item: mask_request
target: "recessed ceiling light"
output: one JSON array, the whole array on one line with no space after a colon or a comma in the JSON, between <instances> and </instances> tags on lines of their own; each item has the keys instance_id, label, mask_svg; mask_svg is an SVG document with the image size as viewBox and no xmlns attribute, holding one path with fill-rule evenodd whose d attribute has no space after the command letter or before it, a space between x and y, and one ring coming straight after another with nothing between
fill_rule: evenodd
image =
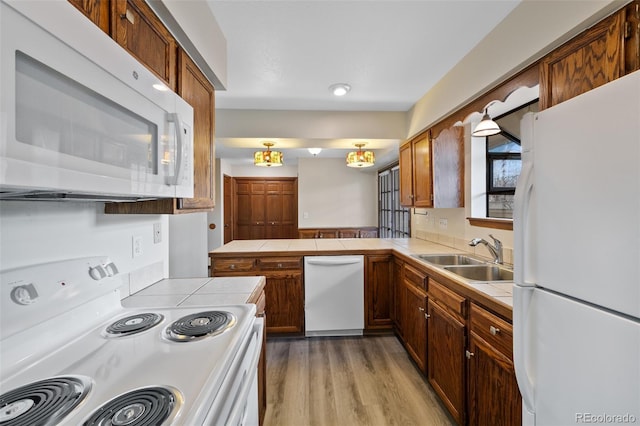
<instances>
[{"instance_id":1,"label":"recessed ceiling light","mask_svg":"<svg viewBox=\"0 0 640 426\"><path fill-rule=\"evenodd\" d=\"M329 85L329 90L336 96L343 96L347 94L351 89L351 85L344 83L337 83L330 86Z\"/></svg>"},{"instance_id":2,"label":"recessed ceiling light","mask_svg":"<svg viewBox=\"0 0 640 426\"><path fill-rule=\"evenodd\" d=\"M322 150L321 148L308 148L309 153L311 153L314 157L318 155Z\"/></svg>"}]
</instances>

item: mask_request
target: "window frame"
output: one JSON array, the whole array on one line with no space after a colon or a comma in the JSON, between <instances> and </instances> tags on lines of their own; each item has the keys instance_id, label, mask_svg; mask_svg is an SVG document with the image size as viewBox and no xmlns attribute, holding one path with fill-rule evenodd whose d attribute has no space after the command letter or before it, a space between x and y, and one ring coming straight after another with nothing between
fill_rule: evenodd
<instances>
[{"instance_id":1,"label":"window frame","mask_svg":"<svg viewBox=\"0 0 640 426\"><path fill-rule=\"evenodd\" d=\"M378 170L378 232L379 238L411 238L411 213L410 208L400 205L400 176L399 163L395 163L383 169Z\"/></svg>"},{"instance_id":2,"label":"window frame","mask_svg":"<svg viewBox=\"0 0 640 426\"><path fill-rule=\"evenodd\" d=\"M516 186L510 187L495 187L493 184L493 162L497 160L517 160L521 161L522 157L521 153L492 153L489 149L489 138L492 136L486 136L485 141L486 179L486 194L485 198L486 210L486 219L503 219L512 220L512 218L496 217L489 215L490 211L490 195L515 195ZM498 135L502 135L506 139L514 142L519 145L521 145L521 140L515 136L506 131L502 130ZM495 119L496 120L511 113L509 112ZM512 111L520 109L518 108Z\"/></svg>"}]
</instances>

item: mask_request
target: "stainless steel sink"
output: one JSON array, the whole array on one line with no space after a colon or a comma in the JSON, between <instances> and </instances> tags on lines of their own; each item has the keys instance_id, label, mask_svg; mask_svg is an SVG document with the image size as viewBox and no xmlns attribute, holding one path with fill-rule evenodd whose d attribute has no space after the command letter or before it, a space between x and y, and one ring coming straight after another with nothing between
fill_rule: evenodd
<instances>
[{"instance_id":1,"label":"stainless steel sink","mask_svg":"<svg viewBox=\"0 0 640 426\"><path fill-rule=\"evenodd\" d=\"M458 275L469 280L476 281L513 281L513 271L496 265L484 264L486 265L449 266L445 266L443 269Z\"/></svg>"},{"instance_id":2,"label":"stainless steel sink","mask_svg":"<svg viewBox=\"0 0 640 426\"><path fill-rule=\"evenodd\" d=\"M481 265L487 263L485 262L466 255L456 254L417 254L413 256L424 261L437 265Z\"/></svg>"}]
</instances>

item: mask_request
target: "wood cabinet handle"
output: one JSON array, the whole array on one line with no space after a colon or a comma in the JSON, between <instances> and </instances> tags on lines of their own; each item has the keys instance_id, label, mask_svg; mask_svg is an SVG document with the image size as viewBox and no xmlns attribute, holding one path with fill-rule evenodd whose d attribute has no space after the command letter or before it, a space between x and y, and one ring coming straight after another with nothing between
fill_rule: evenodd
<instances>
[{"instance_id":1,"label":"wood cabinet handle","mask_svg":"<svg viewBox=\"0 0 640 426\"><path fill-rule=\"evenodd\" d=\"M465 352L467 360L468 359L469 359L475 355L474 353L469 351L470 350L466 350Z\"/></svg>"},{"instance_id":2,"label":"wood cabinet handle","mask_svg":"<svg viewBox=\"0 0 640 426\"><path fill-rule=\"evenodd\" d=\"M500 329L493 326L490 326L489 329L490 333L495 336L496 335L500 333Z\"/></svg>"}]
</instances>

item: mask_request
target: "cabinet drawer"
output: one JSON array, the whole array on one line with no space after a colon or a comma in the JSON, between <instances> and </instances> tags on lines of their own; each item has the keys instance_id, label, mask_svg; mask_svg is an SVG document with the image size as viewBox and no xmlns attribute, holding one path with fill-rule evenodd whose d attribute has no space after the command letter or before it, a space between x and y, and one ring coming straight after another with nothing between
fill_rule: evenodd
<instances>
[{"instance_id":1,"label":"cabinet drawer","mask_svg":"<svg viewBox=\"0 0 640 426\"><path fill-rule=\"evenodd\" d=\"M427 290L427 275L424 273L414 268L409 265L405 264L405 268L404 275L405 281L415 286L424 290Z\"/></svg>"},{"instance_id":2,"label":"cabinet drawer","mask_svg":"<svg viewBox=\"0 0 640 426\"><path fill-rule=\"evenodd\" d=\"M255 268L255 259L251 258L230 258L226 259L213 259L213 268L214 272L242 272L253 271Z\"/></svg>"},{"instance_id":3,"label":"cabinet drawer","mask_svg":"<svg viewBox=\"0 0 640 426\"><path fill-rule=\"evenodd\" d=\"M261 270L272 270L295 269L302 269L302 257L274 257L272 258L262 258L257 261L258 265Z\"/></svg>"},{"instance_id":4,"label":"cabinet drawer","mask_svg":"<svg viewBox=\"0 0 640 426\"><path fill-rule=\"evenodd\" d=\"M501 352L510 359L512 359L513 351L513 332L512 325L482 308L472 303L470 309L470 331L480 337L496 349Z\"/></svg>"},{"instance_id":5,"label":"cabinet drawer","mask_svg":"<svg viewBox=\"0 0 640 426\"><path fill-rule=\"evenodd\" d=\"M457 294L438 282L431 279L429 283L429 289L428 293L430 298L436 303L452 314L456 315L462 319L465 317L465 298Z\"/></svg>"}]
</instances>

